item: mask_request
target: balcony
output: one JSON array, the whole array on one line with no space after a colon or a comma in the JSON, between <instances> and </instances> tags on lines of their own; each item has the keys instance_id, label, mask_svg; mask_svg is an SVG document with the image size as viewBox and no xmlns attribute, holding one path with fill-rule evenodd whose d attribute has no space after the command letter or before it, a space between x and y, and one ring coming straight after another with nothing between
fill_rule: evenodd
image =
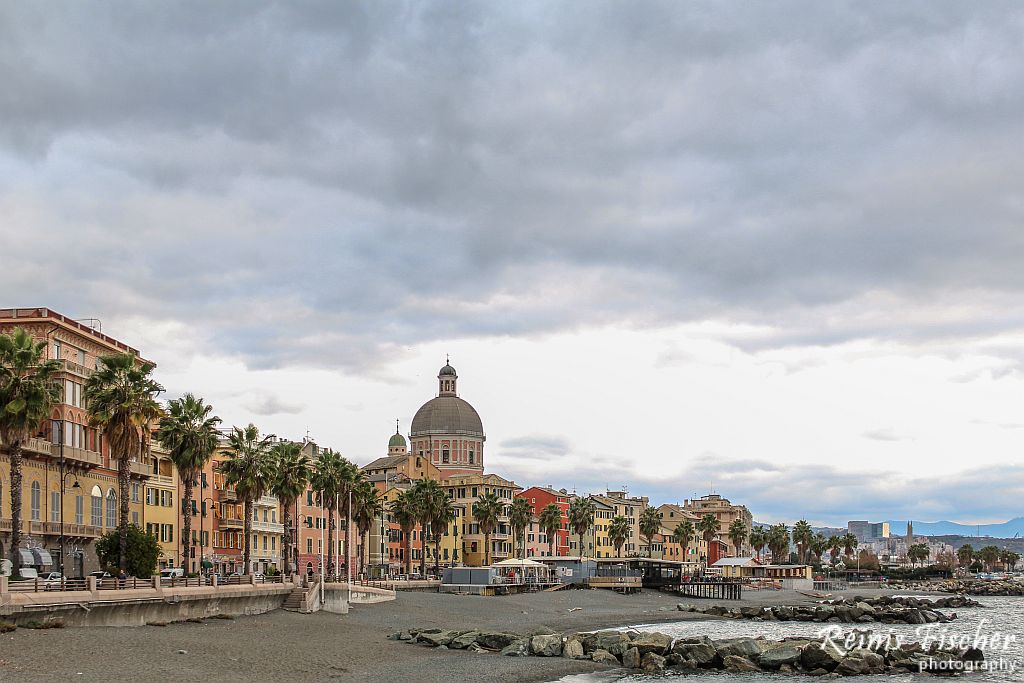
<instances>
[{"instance_id":1,"label":"balcony","mask_svg":"<svg viewBox=\"0 0 1024 683\"><path fill-rule=\"evenodd\" d=\"M240 519L230 518L223 518L219 520L219 524L221 528L244 529L244 520Z\"/></svg>"},{"instance_id":2,"label":"balcony","mask_svg":"<svg viewBox=\"0 0 1024 683\"><path fill-rule=\"evenodd\" d=\"M94 370L74 362L68 359L60 359L59 362L65 372L81 377L86 378L93 374Z\"/></svg>"},{"instance_id":3,"label":"balcony","mask_svg":"<svg viewBox=\"0 0 1024 683\"><path fill-rule=\"evenodd\" d=\"M0 519L0 532L12 532L12 519Z\"/></svg>"},{"instance_id":4,"label":"balcony","mask_svg":"<svg viewBox=\"0 0 1024 683\"><path fill-rule=\"evenodd\" d=\"M101 536L103 532L101 528L89 525L77 524L65 522L64 527L64 535L68 537L86 537L95 538ZM46 522L44 525L44 533L48 535L60 535L60 522Z\"/></svg>"},{"instance_id":5,"label":"balcony","mask_svg":"<svg viewBox=\"0 0 1024 683\"><path fill-rule=\"evenodd\" d=\"M175 484L174 477L165 475L150 475L149 483L154 484L159 484L169 486L174 486Z\"/></svg>"},{"instance_id":6,"label":"balcony","mask_svg":"<svg viewBox=\"0 0 1024 683\"><path fill-rule=\"evenodd\" d=\"M254 501L256 505L261 506L268 507L272 507L276 508L279 503L278 499L274 496L270 495L265 495Z\"/></svg>"},{"instance_id":7,"label":"balcony","mask_svg":"<svg viewBox=\"0 0 1024 683\"><path fill-rule=\"evenodd\" d=\"M131 461L129 464L130 475L146 478L149 478L153 476L151 469L151 465L147 463L135 461ZM114 471L118 471L119 465L119 459L115 458L110 458L110 466ZM67 456L66 451L65 453L65 458Z\"/></svg>"},{"instance_id":8,"label":"balcony","mask_svg":"<svg viewBox=\"0 0 1024 683\"><path fill-rule=\"evenodd\" d=\"M238 502L238 497L236 491L233 489L225 488L221 490L221 499L226 502Z\"/></svg>"},{"instance_id":9,"label":"balcony","mask_svg":"<svg viewBox=\"0 0 1024 683\"><path fill-rule=\"evenodd\" d=\"M278 534L283 534L284 530L283 524L259 521L253 521L252 528L255 531L259 531Z\"/></svg>"},{"instance_id":10,"label":"balcony","mask_svg":"<svg viewBox=\"0 0 1024 683\"><path fill-rule=\"evenodd\" d=\"M63 451L65 462L71 466L91 468L103 465L101 453L65 445ZM23 444L23 450L27 452L59 458L61 453L61 447L59 443L53 443L45 439L32 437Z\"/></svg>"}]
</instances>

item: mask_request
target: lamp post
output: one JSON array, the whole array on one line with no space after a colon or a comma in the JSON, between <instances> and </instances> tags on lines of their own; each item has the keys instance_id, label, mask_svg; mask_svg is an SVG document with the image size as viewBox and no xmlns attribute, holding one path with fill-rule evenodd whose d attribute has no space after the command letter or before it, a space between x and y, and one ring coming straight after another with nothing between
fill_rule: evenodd
<instances>
[{"instance_id":1,"label":"lamp post","mask_svg":"<svg viewBox=\"0 0 1024 683\"><path fill-rule=\"evenodd\" d=\"M67 471L64 453L64 421L60 420L59 443L60 496L59 512L61 573L62 578L66 576L65 569L65 543L66 541L64 523L64 499L66 488L66 477L73 472ZM72 488L82 488L76 474L75 480Z\"/></svg>"},{"instance_id":2,"label":"lamp post","mask_svg":"<svg viewBox=\"0 0 1024 683\"><path fill-rule=\"evenodd\" d=\"M212 509L214 501L213 497L208 497L204 498L200 494L200 531L199 538L200 552L199 575L202 576L204 567L204 563L205 557L204 553L205 547L204 539L203 522L206 515L205 503L209 500Z\"/></svg>"}]
</instances>

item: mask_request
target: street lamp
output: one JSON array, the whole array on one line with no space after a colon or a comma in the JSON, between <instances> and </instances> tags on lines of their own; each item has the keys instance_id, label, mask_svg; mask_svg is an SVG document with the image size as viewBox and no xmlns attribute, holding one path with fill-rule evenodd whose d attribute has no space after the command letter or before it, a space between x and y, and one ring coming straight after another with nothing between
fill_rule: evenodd
<instances>
[{"instance_id":1,"label":"street lamp","mask_svg":"<svg viewBox=\"0 0 1024 683\"><path fill-rule=\"evenodd\" d=\"M61 572L61 577L66 577L65 564L65 544L64 513L64 499L66 488L66 477L70 474L74 474L75 480L72 488L82 489L76 473L66 470L66 464L64 454L64 421L60 420L59 447L60 491L59 517Z\"/></svg>"},{"instance_id":2,"label":"street lamp","mask_svg":"<svg viewBox=\"0 0 1024 683\"><path fill-rule=\"evenodd\" d=\"M204 553L205 545L204 540L203 521L206 515L205 503L209 500L212 511L214 501L213 497L203 498L201 495L200 500L200 532L199 536L200 552L200 556L199 575L202 576L204 567L204 562L205 558Z\"/></svg>"}]
</instances>

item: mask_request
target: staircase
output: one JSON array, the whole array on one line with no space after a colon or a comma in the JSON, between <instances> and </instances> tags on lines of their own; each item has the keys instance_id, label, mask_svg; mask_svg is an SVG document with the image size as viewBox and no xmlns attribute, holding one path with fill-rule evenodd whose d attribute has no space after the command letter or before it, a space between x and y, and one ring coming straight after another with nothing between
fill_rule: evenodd
<instances>
[{"instance_id":1,"label":"staircase","mask_svg":"<svg viewBox=\"0 0 1024 683\"><path fill-rule=\"evenodd\" d=\"M306 589L299 585L294 588L288 596L282 606L283 609L295 612L301 612L305 601Z\"/></svg>"}]
</instances>

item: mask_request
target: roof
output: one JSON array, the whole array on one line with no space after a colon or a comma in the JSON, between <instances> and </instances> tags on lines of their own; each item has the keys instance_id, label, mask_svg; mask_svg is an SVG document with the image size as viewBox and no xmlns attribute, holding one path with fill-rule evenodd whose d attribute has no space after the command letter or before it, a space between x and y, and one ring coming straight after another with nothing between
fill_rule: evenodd
<instances>
[{"instance_id":1,"label":"roof","mask_svg":"<svg viewBox=\"0 0 1024 683\"><path fill-rule=\"evenodd\" d=\"M545 567L546 565L536 561L528 559L521 559L511 558L498 562L494 563L490 566L499 567Z\"/></svg>"},{"instance_id":2,"label":"roof","mask_svg":"<svg viewBox=\"0 0 1024 683\"><path fill-rule=\"evenodd\" d=\"M392 456L386 456L378 458L361 468L363 470L386 469L394 469L404 462L409 456L407 455L396 455Z\"/></svg>"},{"instance_id":3,"label":"roof","mask_svg":"<svg viewBox=\"0 0 1024 683\"><path fill-rule=\"evenodd\" d=\"M389 438L389 448L399 447L404 449L407 447L407 443L403 435L397 432Z\"/></svg>"},{"instance_id":4,"label":"roof","mask_svg":"<svg viewBox=\"0 0 1024 683\"><path fill-rule=\"evenodd\" d=\"M762 564L755 558L753 557L725 557L727 558L722 558L715 562L712 566L745 566L751 563L758 565Z\"/></svg>"},{"instance_id":5,"label":"roof","mask_svg":"<svg viewBox=\"0 0 1024 683\"><path fill-rule=\"evenodd\" d=\"M414 438L421 435L435 434L446 435L464 435L484 439L484 434L481 418L475 409L466 401L454 395L437 396L426 402L416 413L411 424L410 434Z\"/></svg>"},{"instance_id":6,"label":"roof","mask_svg":"<svg viewBox=\"0 0 1024 683\"><path fill-rule=\"evenodd\" d=\"M439 372L439 376L457 376L455 369L450 364L446 363L446 365L442 367Z\"/></svg>"}]
</instances>

